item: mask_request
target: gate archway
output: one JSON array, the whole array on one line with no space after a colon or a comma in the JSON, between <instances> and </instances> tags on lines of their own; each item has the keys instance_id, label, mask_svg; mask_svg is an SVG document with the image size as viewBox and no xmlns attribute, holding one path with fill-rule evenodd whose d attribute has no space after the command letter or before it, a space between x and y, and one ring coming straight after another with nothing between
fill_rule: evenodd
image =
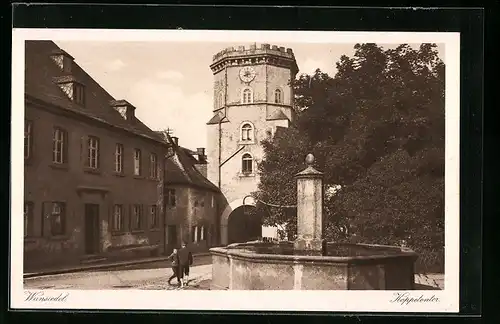
<instances>
[{"instance_id":1,"label":"gate archway","mask_svg":"<svg viewBox=\"0 0 500 324\"><path fill-rule=\"evenodd\" d=\"M262 223L260 217L254 213L256 207L249 205L242 205L233 210L229 215L227 227L227 244L237 243L241 243L258 239L262 236Z\"/></svg>"}]
</instances>

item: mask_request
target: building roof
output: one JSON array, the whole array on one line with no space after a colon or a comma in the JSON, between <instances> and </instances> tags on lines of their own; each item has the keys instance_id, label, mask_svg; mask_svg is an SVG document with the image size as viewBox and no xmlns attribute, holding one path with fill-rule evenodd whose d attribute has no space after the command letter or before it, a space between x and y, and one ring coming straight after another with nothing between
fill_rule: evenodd
<instances>
[{"instance_id":1,"label":"building roof","mask_svg":"<svg viewBox=\"0 0 500 324\"><path fill-rule=\"evenodd\" d=\"M164 139L135 117L133 121L123 119L118 111L112 108L112 104L121 101L114 98L73 60L70 72L63 72L52 59L50 55L59 54L65 54L71 59L73 58L51 41L37 40L25 42L25 93L26 97L46 103L57 108L81 115L100 123L107 124L122 129L139 136L165 144ZM85 107L73 102L58 85L57 82L77 82L85 86Z\"/></svg>"},{"instance_id":2,"label":"building roof","mask_svg":"<svg viewBox=\"0 0 500 324\"><path fill-rule=\"evenodd\" d=\"M281 109L277 109L279 110L275 110L268 118L267 116L267 120L289 120L289 119Z\"/></svg>"},{"instance_id":3,"label":"building roof","mask_svg":"<svg viewBox=\"0 0 500 324\"><path fill-rule=\"evenodd\" d=\"M203 156L203 160L196 159L195 156L198 156L199 154L198 152L184 147L179 147L182 149L183 149L186 154L189 157L193 164L205 164L209 163L206 160L206 156Z\"/></svg>"},{"instance_id":4,"label":"building roof","mask_svg":"<svg viewBox=\"0 0 500 324\"><path fill-rule=\"evenodd\" d=\"M190 154L190 150L179 146L174 146L175 154L167 159L166 163L165 180L165 185L185 185L193 187L212 191L219 192L219 188L202 175L195 166L197 164L197 160Z\"/></svg>"},{"instance_id":5,"label":"building roof","mask_svg":"<svg viewBox=\"0 0 500 324\"><path fill-rule=\"evenodd\" d=\"M216 112L212 118L207 122L207 125L216 124L218 124L219 122L223 123L228 122L230 121L226 118L228 117L224 118L224 117L220 112Z\"/></svg>"}]
</instances>

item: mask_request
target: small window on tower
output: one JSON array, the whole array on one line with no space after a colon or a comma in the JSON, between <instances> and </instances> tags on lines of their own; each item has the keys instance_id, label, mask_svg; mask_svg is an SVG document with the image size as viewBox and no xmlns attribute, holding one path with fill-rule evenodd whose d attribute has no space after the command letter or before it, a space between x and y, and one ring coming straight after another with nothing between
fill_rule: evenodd
<instances>
[{"instance_id":1,"label":"small window on tower","mask_svg":"<svg viewBox=\"0 0 500 324\"><path fill-rule=\"evenodd\" d=\"M253 101L253 93L251 89L249 88L245 88L242 92L242 103L245 104L252 103Z\"/></svg>"},{"instance_id":2,"label":"small window on tower","mask_svg":"<svg viewBox=\"0 0 500 324\"><path fill-rule=\"evenodd\" d=\"M250 123L246 123L242 125L241 130L241 140L244 141L252 141L253 139L253 128L251 124Z\"/></svg>"},{"instance_id":3,"label":"small window on tower","mask_svg":"<svg viewBox=\"0 0 500 324\"><path fill-rule=\"evenodd\" d=\"M217 108L221 108L224 107L225 103L224 97L224 93L221 91L219 94L217 106Z\"/></svg>"},{"instance_id":4,"label":"small window on tower","mask_svg":"<svg viewBox=\"0 0 500 324\"><path fill-rule=\"evenodd\" d=\"M279 104L283 103L282 92L280 89L276 89L275 92L275 103L281 103Z\"/></svg>"},{"instance_id":5,"label":"small window on tower","mask_svg":"<svg viewBox=\"0 0 500 324\"><path fill-rule=\"evenodd\" d=\"M253 169L253 160L252 156L248 153L245 153L242 157L242 173L245 174L251 174Z\"/></svg>"}]
</instances>

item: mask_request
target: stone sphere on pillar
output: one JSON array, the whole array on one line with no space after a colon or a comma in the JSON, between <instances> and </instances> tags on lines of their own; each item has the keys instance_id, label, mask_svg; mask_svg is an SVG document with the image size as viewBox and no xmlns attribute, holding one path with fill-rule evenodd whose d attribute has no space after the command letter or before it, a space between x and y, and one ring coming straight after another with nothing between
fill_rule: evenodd
<instances>
[{"instance_id":1,"label":"stone sphere on pillar","mask_svg":"<svg viewBox=\"0 0 500 324\"><path fill-rule=\"evenodd\" d=\"M312 166L314 162L315 159L313 154L309 153L306 157L305 161L308 166Z\"/></svg>"}]
</instances>

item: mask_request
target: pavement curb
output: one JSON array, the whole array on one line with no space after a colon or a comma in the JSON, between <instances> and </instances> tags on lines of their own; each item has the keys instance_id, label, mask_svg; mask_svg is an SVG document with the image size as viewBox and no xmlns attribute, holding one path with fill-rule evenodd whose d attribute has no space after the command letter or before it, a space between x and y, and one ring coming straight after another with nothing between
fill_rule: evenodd
<instances>
[{"instance_id":1,"label":"pavement curb","mask_svg":"<svg viewBox=\"0 0 500 324\"><path fill-rule=\"evenodd\" d=\"M109 269L124 266L136 265L156 262L165 261L169 258L165 256L152 259L148 259L125 261L119 262L90 265L76 267L70 268L49 270L37 272L28 273L24 273L23 276L24 279L44 276L71 273L81 272L89 270L96 270ZM197 257L211 255L207 252L205 253L193 253L193 257Z\"/></svg>"}]
</instances>

